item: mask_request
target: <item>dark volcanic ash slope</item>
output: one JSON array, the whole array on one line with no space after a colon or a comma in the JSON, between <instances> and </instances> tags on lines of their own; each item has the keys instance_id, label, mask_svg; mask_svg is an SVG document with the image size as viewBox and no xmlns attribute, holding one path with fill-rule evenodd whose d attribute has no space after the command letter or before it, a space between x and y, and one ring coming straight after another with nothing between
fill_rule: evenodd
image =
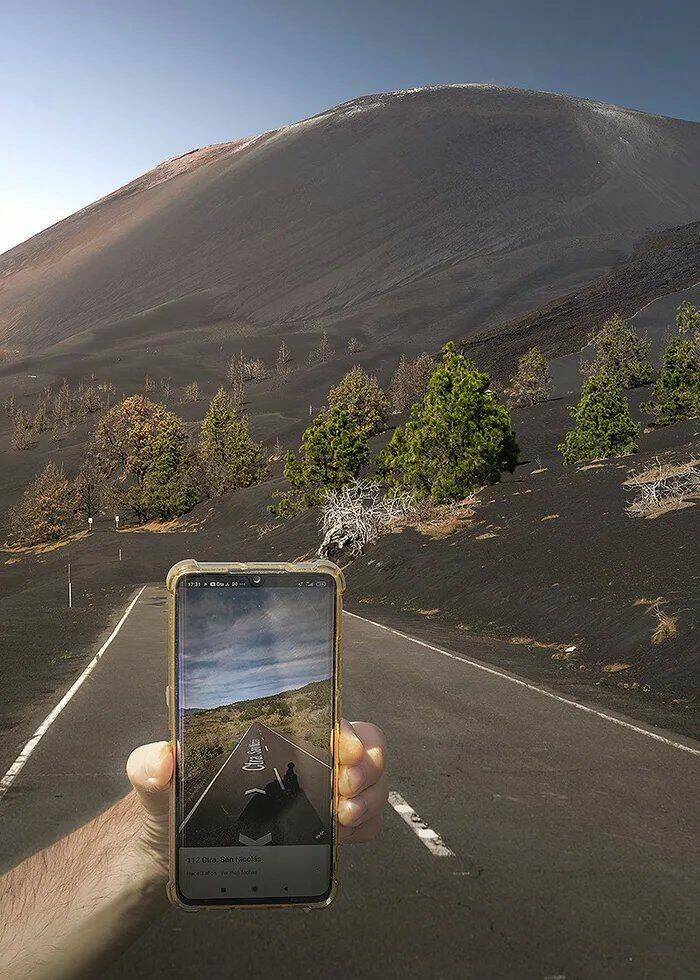
<instances>
[{"instance_id":1,"label":"dark volcanic ash slope","mask_svg":"<svg viewBox=\"0 0 700 980\"><path fill-rule=\"evenodd\" d=\"M292 331L326 328L415 349L523 314L599 275L624 258L643 235L700 218L700 125L560 96L483 86L454 86L361 98L291 126L248 140L200 150L164 165L0 257L0 345L32 353L86 331L106 334L112 347L124 332L149 331L148 312L167 304L166 319L173 329L229 320Z\"/></svg>"}]
</instances>

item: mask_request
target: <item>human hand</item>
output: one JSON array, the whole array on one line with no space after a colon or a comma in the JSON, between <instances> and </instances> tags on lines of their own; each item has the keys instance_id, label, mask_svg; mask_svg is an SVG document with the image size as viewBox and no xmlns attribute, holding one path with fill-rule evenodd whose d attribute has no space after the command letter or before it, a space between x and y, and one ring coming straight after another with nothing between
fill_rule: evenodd
<instances>
[{"instance_id":1,"label":"human hand","mask_svg":"<svg viewBox=\"0 0 700 980\"><path fill-rule=\"evenodd\" d=\"M387 781L385 769L385 741L382 731L375 725L365 722L348 723L344 718L341 722L339 745L339 793L338 816L341 842L366 842L375 837L380 827L382 809L387 799ZM147 859L154 862L161 875L167 875L169 791L174 769L172 749L168 742L163 741L140 746L132 752L127 763L127 773L135 792L135 801L143 818L140 838L136 843Z\"/></svg>"}]
</instances>

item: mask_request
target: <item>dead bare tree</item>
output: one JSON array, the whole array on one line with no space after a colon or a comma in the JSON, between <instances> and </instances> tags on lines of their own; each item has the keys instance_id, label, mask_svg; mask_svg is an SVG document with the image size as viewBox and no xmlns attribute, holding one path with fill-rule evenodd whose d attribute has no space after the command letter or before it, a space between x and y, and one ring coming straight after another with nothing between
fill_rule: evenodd
<instances>
[{"instance_id":1,"label":"dead bare tree","mask_svg":"<svg viewBox=\"0 0 700 980\"><path fill-rule=\"evenodd\" d=\"M393 488L388 494L381 485L371 480L355 480L340 489L329 491L322 506L321 528L323 539L318 551L319 557L342 554L352 557L359 555L367 545L375 540L397 520L415 510L417 505L413 494Z\"/></svg>"}]
</instances>

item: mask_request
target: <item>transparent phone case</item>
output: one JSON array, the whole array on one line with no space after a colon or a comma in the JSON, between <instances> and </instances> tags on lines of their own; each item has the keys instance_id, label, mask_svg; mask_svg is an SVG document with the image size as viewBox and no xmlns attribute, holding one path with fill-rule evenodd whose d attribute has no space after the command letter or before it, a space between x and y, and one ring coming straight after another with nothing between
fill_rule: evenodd
<instances>
[{"instance_id":1,"label":"transparent phone case","mask_svg":"<svg viewBox=\"0 0 700 980\"><path fill-rule=\"evenodd\" d=\"M176 883L176 821L175 812L177 779L173 778L171 786L169 821L169 873L167 892L170 902L189 913L207 909L258 909L273 908L306 909L327 907L334 900L338 886L338 828L337 817L338 795L338 745L341 711L342 653L342 596L345 589L345 580L340 568L329 560L319 559L303 562L201 562L195 559L185 559L175 564L169 571L166 578L168 597L168 683L170 692L177 691L175 636L176 627L175 596L179 579L187 574L198 573L233 573L315 572L322 571L333 576L336 584L334 670L333 711L334 723L332 735L333 781L333 842L331 860L331 885L329 895L321 901L306 903L286 903L282 902L258 903L233 902L229 904L191 905L180 900ZM176 697L170 696L168 700L168 718L170 738L177 765L179 758L179 747L177 736Z\"/></svg>"}]
</instances>

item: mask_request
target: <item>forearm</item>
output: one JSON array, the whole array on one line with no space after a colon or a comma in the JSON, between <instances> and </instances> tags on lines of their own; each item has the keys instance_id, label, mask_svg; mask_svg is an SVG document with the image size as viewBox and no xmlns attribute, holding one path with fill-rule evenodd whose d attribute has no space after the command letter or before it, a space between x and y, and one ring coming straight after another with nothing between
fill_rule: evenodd
<instances>
[{"instance_id":1,"label":"forearm","mask_svg":"<svg viewBox=\"0 0 700 980\"><path fill-rule=\"evenodd\" d=\"M161 841L149 840L148 833L161 834L161 830L144 829L143 813L133 792L104 813L54 845L28 859L0 879L0 975L21 978L64 978L91 975L116 958L167 906L165 891L166 869L158 854L163 850Z\"/></svg>"}]
</instances>

